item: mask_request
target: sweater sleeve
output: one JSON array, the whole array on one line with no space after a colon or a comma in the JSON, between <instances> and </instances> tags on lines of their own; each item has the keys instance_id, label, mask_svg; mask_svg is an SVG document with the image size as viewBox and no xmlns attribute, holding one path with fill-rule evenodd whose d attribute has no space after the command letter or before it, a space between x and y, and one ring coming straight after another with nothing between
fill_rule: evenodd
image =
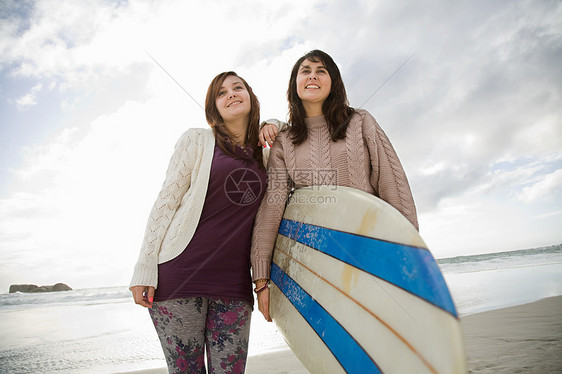
<instances>
[{"instance_id":1,"label":"sweater sleeve","mask_svg":"<svg viewBox=\"0 0 562 374\"><path fill-rule=\"evenodd\" d=\"M289 191L289 176L285 162L281 139L277 139L271 149L268 164L268 188L259 208L257 213L253 230L251 253L252 276L254 281L258 279L270 279L270 269L273 251L279 227L284 211Z\"/></svg>"},{"instance_id":2,"label":"sweater sleeve","mask_svg":"<svg viewBox=\"0 0 562 374\"><path fill-rule=\"evenodd\" d=\"M405 172L397 155L390 141L382 129L370 113L364 111L361 113L363 130L369 153L371 165L370 183L379 197L394 207L404 215L414 226L419 231L419 227L415 205L411 191Z\"/></svg>"},{"instance_id":3,"label":"sweater sleeve","mask_svg":"<svg viewBox=\"0 0 562 374\"><path fill-rule=\"evenodd\" d=\"M191 183L191 174L193 166L190 164L188 154L190 142L189 132L185 132L177 142L166 173L166 177L158 196L151 210L147 223L139 257L135 267L130 287L139 285L157 287L158 275L158 256L162 242L172 220L181 202Z\"/></svg>"}]
</instances>

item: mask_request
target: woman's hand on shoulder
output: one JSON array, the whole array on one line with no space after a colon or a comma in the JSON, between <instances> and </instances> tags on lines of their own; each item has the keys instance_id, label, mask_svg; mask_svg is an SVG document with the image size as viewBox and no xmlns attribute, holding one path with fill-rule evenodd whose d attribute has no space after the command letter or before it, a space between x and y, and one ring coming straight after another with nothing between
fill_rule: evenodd
<instances>
[{"instance_id":1,"label":"woman's hand on shoulder","mask_svg":"<svg viewBox=\"0 0 562 374\"><path fill-rule=\"evenodd\" d=\"M271 123L267 123L262 126L262 127L259 134L259 145L263 146L265 148L267 143L270 147L272 146L274 141L278 134L278 129L276 125Z\"/></svg>"},{"instance_id":2,"label":"woman's hand on shoulder","mask_svg":"<svg viewBox=\"0 0 562 374\"><path fill-rule=\"evenodd\" d=\"M140 305L147 308L152 308L155 290L155 287L151 286L134 286L129 288L133 294L133 298L136 304Z\"/></svg>"}]
</instances>

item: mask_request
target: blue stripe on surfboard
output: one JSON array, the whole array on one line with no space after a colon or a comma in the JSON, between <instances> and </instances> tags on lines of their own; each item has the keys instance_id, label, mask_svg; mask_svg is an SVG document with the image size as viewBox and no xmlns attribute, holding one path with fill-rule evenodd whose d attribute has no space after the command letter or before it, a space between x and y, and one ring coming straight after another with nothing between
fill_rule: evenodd
<instances>
[{"instance_id":1,"label":"blue stripe on surfboard","mask_svg":"<svg viewBox=\"0 0 562 374\"><path fill-rule=\"evenodd\" d=\"M347 373L382 373L374 361L345 329L315 300L294 280L287 274L276 264L272 262L271 269L271 279L323 341Z\"/></svg>"},{"instance_id":2,"label":"blue stripe on surfboard","mask_svg":"<svg viewBox=\"0 0 562 374\"><path fill-rule=\"evenodd\" d=\"M295 221L283 218L279 230L280 234L338 259L395 285L458 317L456 309L443 277L436 262L430 252L425 249L394 243Z\"/></svg>"}]
</instances>

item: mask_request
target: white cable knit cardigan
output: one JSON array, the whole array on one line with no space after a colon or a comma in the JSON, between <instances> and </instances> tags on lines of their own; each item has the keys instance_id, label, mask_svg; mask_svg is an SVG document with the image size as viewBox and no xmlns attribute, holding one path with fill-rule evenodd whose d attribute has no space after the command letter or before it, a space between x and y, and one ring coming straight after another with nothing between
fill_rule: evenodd
<instances>
[{"instance_id":1,"label":"white cable knit cardigan","mask_svg":"<svg viewBox=\"0 0 562 374\"><path fill-rule=\"evenodd\" d=\"M214 153L215 139L211 129L189 129L181 136L177 142L166 173L166 177L161 190L153 206L149 216L139 257L135 267L130 286L158 286L158 264L168 261L178 256L184 250L191 239L197 227L205 199L210 175L210 171Z\"/></svg>"},{"instance_id":2,"label":"white cable knit cardigan","mask_svg":"<svg viewBox=\"0 0 562 374\"><path fill-rule=\"evenodd\" d=\"M188 129L179 139L176 144L166 173L166 177L160 192L151 210L146 227L139 257L135 267L130 286L158 286L158 265L171 260L181 254L191 240L198 225L207 193L215 145L215 138L211 129ZM263 149L263 164L267 163L269 149Z\"/></svg>"}]
</instances>

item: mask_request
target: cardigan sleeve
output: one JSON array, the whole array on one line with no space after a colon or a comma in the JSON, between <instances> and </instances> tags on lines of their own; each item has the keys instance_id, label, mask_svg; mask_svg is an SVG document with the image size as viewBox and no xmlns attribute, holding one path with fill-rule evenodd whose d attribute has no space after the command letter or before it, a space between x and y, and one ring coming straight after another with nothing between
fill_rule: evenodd
<instances>
[{"instance_id":1,"label":"cardigan sleeve","mask_svg":"<svg viewBox=\"0 0 562 374\"><path fill-rule=\"evenodd\" d=\"M414 226L419 232L419 228L415 204L405 172L397 155L390 141L382 129L371 114L366 111L361 111L363 131L370 157L371 167L370 183L379 197L394 207L404 215Z\"/></svg>"},{"instance_id":2,"label":"cardigan sleeve","mask_svg":"<svg viewBox=\"0 0 562 374\"><path fill-rule=\"evenodd\" d=\"M269 279L271 262L274 247L279 227L284 211L289 192L289 176L285 162L281 136L274 143L269 157L268 168L268 187L257 213L253 230L252 240L251 255L252 277L254 281L258 279Z\"/></svg>"},{"instance_id":3,"label":"cardigan sleeve","mask_svg":"<svg viewBox=\"0 0 562 374\"><path fill-rule=\"evenodd\" d=\"M278 132L282 132L288 129L289 127L288 123L274 119L268 119L268 120L261 122L259 128L260 126L260 131L267 124L275 125L277 127L278 131ZM268 163L270 152L270 147L269 147L262 149L263 159L263 163L266 168Z\"/></svg>"},{"instance_id":4,"label":"cardigan sleeve","mask_svg":"<svg viewBox=\"0 0 562 374\"><path fill-rule=\"evenodd\" d=\"M162 242L172 220L181 202L182 198L188 190L191 182L191 175L193 166L189 156L190 144L190 132L186 131L177 142L166 173L166 177L158 196L150 212L138 260L136 264L131 282L130 287L138 285L157 287L158 279L158 256Z\"/></svg>"},{"instance_id":5,"label":"cardigan sleeve","mask_svg":"<svg viewBox=\"0 0 562 374\"><path fill-rule=\"evenodd\" d=\"M260 125L260 130L267 124L271 124L276 126L277 127L279 132L281 132L287 130L289 126L288 123L275 119L269 119L265 121L263 121Z\"/></svg>"}]
</instances>

